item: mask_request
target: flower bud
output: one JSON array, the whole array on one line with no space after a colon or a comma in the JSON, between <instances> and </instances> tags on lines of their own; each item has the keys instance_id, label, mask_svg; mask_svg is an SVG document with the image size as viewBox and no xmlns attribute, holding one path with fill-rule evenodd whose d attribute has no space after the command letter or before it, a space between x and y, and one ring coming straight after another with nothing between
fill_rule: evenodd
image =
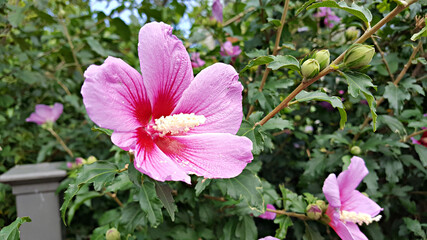
<instances>
[{"instance_id":1,"label":"flower bud","mask_svg":"<svg viewBox=\"0 0 427 240\"><path fill-rule=\"evenodd\" d=\"M302 74L304 78L309 79L314 77L319 73L320 67L320 66L317 60L313 59L308 59L302 64L301 69L301 74Z\"/></svg>"},{"instance_id":2,"label":"flower bud","mask_svg":"<svg viewBox=\"0 0 427 240\"><path fill-rule=\"evenodd\" d=\"M350 151L352 153L350 154L356 155L360 155L361 154L361 150L359 146L353 146Z\"/></svg>"},{"instance_id":3,"label":"flower bud","mask_svg":"<svg viewBox=\"0 0 427 240\"><path fill-rule=\"evenodd\" d=\"M328 50L319 50L321 51L317 51L314 55L314 60L315 58L318 62L320 66L320 70L322 70L328 66L330 62L330 54Z\"/></svg>"},{"instance_id":4,"label":"flower bud","mask_svg":"<svg viewBox=\"0 0 427 240\"><path fill-rule=\"evenodd\" d=\"M352 68L359 68L368 65L371 61L375 53L375 49L372 46L366 45L357 44L353 46L346 52L344 59L344 63L347 67Z\"/></svg>"},{"instance_id":5,"label":"flower bud","mask_svg":"<svg viewBox=\"0 0 427 240\"><path fill-rule=\"evenodd\" d=\"M106 235L106 240L120 240L120 232L115 228L109 228L111 229L107 230Z\"/></svg>"},{"instance_id":6,"label":"flower bud","mask_svg":"<svg viewBox=\"0 0 427 240\"><path fill-rule=\"evenodd\" d=\"M309 204L306 209L306 214L309 219L316 220L320 219L320 218L322 215L322 209L318 206L315 204Z\"/></svg>"},{"instance_id":7,"label":"flower bud","mask_svg":"<svg viewBox=\"0 0 427 240\"><path fill-rule=\"evenodd\" d=\"M356 40L359 36L360 35L360 31L358 30L354 27L352 27L348 28L345 32L345 36L348 41L352 41Z\"/></svg>"},{"instance_id":8,"label":"flower bud","mask_svg":"<svg viewBox=\"0 0 427 240\"><path fill-rule=\"evenodd\" d=\"M86 163L87 164L91 164L97 161L96 157L92 156L91 156L87 158Z\"/></svg>"},{"instance_id":9,"label":"flower bud","mask_svg":"<svg viewBox=\"0 0 427 240\"><path fill-rule=\"evenodd\" d=\"M325 201L321 200L318 200L314 203L323 211L321 212L325 212L327 209L327 207Z\"/></svg>"}]
</instances>

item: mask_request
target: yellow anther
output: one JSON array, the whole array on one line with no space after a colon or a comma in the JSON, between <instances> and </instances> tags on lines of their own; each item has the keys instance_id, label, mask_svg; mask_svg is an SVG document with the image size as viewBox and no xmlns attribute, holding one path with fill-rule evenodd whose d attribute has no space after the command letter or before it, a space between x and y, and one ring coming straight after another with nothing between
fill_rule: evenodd
<instances>
[{"instance_id":1,"label":"yellow anther","mask_svg":"<svg viewBox=\"0 0 427 240\"><path fill-rule=\"evenodd\" d=\"M195 127L205 123L206 119L203 115L195 115L194 113L188 114L182 113L164 117L163 116L155 120L155 124L153 127L153 129L161 133L160 136L163 136L169 133L173 135L175 134L184 133Z\"/></svg>"},{"instance_id":2,"label":"yellow anther","mask_svg":"<svg viewBox=\"0 0 427 240\"><path fill-rule=\"evenodd\" d=\"M348 211L341 211L340 218L341 221L348 222L352 222L361 225L364 223L367 225L375 221L377 222L381 219L381 215L378 215L372 218L369 214L363 213L359 213Z\"/></svg>"}]
</instances>

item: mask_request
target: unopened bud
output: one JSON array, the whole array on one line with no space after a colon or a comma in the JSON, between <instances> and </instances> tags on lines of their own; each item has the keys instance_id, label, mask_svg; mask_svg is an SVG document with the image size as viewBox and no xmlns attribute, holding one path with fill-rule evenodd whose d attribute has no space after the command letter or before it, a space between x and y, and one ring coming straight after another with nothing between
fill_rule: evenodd
<instances>
[{"instance_id":1,"label":"unopened bud","mask_svg":"<svg viewBox=\"0 0 427 240\"><path fill-rule=\"evenodd\" d=\"M106 236L106 240L120 240L120 233L116 228L112 228L108 230L107 229Z\"/></svg>"},{"instance_id":2,"label":"unopened bud","mask_svg":"<svg viewBox=\"0 0 427 240\"><path fill-rule=\"evenodd\" d=\"M92 156L91 156L87 158L86 163L87 164L91 164L97 161L96 157Z\"/></svg>"},{"instance_id":3,"label":"unopened bud","mask_svg":"<svg viewBox=\"0 0 427 240\"><path fill-rule=\"evenodd\" d=\"M306 214L309 219L316 220L320 219L320 218L322 215L322 211L320 207L314 204L311 204L307 206L306 210Z\"/></svg>"},{"instance_id":4,"label":"unopened bud","mask_svg":"<svg viewBox=\"0 0 427 240\"><path fill-rule=\"evenodd\" d=\"M295 121L300 121L301 120L301 116L299 115L295 115L294 118Z\"/></svg>"},{"instance_id":5,"label":"unopened bud","mask_svg":"<svg viewBox=\"0 0 427 240\"><path fill-rule=\"evenodd\" d=\"M302 74L304 78L309 79L314 77L319 73L320 67L320 66L317 60L313 59L308 59L302 64L301 69L301 74Z\"/></svg>"},{"instance_id":6,"label":"unopened bud","mask_svg":"<svg viewBox=\"0 0 427 240\"><path fill-rule=\"evenodd\" d=\"M375 53L375 49L372 46L366 45L357 44L353 46L346 52L344 59L344 63L347 67L352 68L359 68L368 65L371 61Z\"/></svg>"},{"instance_id":7,"label":"unopened bud","mask_svg":"<svg viewBox=\"0 0 427 240\"><path fill-rule=\"evenodd\" d=\"M317 60L320 66L320 70L322 70L328 66L330 62L330 54L328 50L320 50L315 53L313 57Z\"/></svg>"},{"instance_id":8,"label":"unopened bud","mask_svg":"<svg viewBox=\"0 0 427 240\"><path fill-rule=\"evenodd\" d=\"M327 210L327 206L325 202L326 201L320 200L318 200L314 203L323 211L321 212L325 212Z\"/></svg>"},{"instance_id":9,"label":"unopened bud","mask_svg":"<svg viewBox=\"0 0 427 240\"><path fill-rule=\"evenodd\" d=\"M356 155L360 155L361 153L361 148L358 146L353 146L350 151L352 153L350 154Z\"/></svg>"},{"instance_id":10,"label":"unopened bud","mask_svg":"<svg viewBox=\"0 0 427 240\"><path fill-rule=\"evenodd\" d=\"M353 41L359 37L360 33L360 31L355 28L357 27L352 27L348 28L345 32L345 36L348 41Z\"/></svg>"}]
</instances>

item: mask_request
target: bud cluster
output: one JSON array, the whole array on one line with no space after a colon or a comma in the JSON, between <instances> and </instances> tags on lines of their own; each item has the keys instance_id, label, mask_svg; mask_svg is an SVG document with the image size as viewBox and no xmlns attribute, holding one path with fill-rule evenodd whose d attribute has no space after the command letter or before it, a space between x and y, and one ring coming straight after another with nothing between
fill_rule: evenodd
<instances>
[{"instance_id":1,"label":"bud cluster","mask_svg":"<svg viewBox=\"0 0 427 240\"><path fill-rule=\"evenodd\" d=\"M315 203L311 204L308 205L306 209L306 214L309 219L315 220L319 220L325 212L327 209L326 203L325 202L321 200L317 200Z\"/></svg>"}]
</instances>

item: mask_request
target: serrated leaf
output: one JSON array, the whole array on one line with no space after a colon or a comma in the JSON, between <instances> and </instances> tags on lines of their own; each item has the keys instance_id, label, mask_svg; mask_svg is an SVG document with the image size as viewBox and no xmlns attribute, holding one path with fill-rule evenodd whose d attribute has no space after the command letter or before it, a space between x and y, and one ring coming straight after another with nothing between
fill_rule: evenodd
<instances>
[{"instance_id":1,"label":"serrated leaf","mask_svg":"<svg viewBox=\"0 0 427 240\"><path fill-rule=\"evenodd\" d=\"M251 216L245 215L240 218L238 223L236 227L235 236L241 239L248 239L248 240L252 239L256 239L257 235L257 228L253 219Z\"/></svg>"},{"instance_id":2,"label":"serrated leaf","mask_svg":"<svg viewBox=\"0 0 427 240\"><path fill-rule=\"evenodd\" d=\"M249 61L249 63L239 72L242 73L248 69L252 67L269 63L273 61L273 58L270 56L262 56L258 57Z\"/></svg>"},{"instance_id":3,"label":"serrated leaf","mask_svg":"<svg viewBox=\"0 0 427 240\"><path fill-rule=\"evenodd\" d=\"M72 199L85 184L94 183L95 190L99 191L104 185L114 179L114 177L118 170L115 164L103 161L98 161L88 165L84 165L80 168L76 179L74 183L69 185L68 189L65 191L64 202L60 209L62 218L65 225L65 214L68 207ZM68 223L71 221L69 219Z\"/></svg>"},{"instance_id":4,"label":"serrated leaf","mask_svg":"<svg viewBox=\"0 0 427 240\"><path fill-rule=\"evenodd\" d=\"M196 196L199 196L202 191L210 184L211 180L212 179L206 179L202 177L199 177L197 181L197 183L195 187L196 192Z\"/></svg>"},{"instance_id":5,"label":"serrated leaf","mask_svg":"<svg viewBox=\"0 0 427 240\"><path fill-rule=\"evenodd\" d=\"M99 42L99 41L95 39L92 37L87 37L86 40L90 48L95 52L104 57L108 57L108 53L102 46Z\"/></svg>"},{"instance_id":6,"label":"serrated leaf","mask_svg":"<svg viewBox=\"0 0 427 240\"><path fill-rule=\"evenodd\" d=\"M338 109L341 118L340 123L340 128L343 129L347 120L347 115L343 104L340 98L339 98L335 96L331 97L326 94L326 93L318 91L310 92L304 91L303 89L295 98L298 102L302 102L314 100L323 101L329 102L333 107Z\"/></svg>"},{"instance_id":7,"label":"serrated leaf","mask_svg":"<svg viewBox=\"0 0 427 240\"><path fill-rule=\"evenodd\" d=\"M290 55L279 55L277 56L271 56L273 60L273 61L268 64L268 67L272 69L273 70L277 70L283 67L283 68L287 68L291 69L295 71L299 71L300 67L299 61L294 57Z\"/></svg>"},{"instance_id":8,"label":"serrated leaf","mask_svg":"<svg viewBox=\"0 0 427 240\"><path fill-rule=\"evenodd\" d=\"M316 228L310 227L310 226L307 222L303 222L305 223L305 232L303 236L303 240L322 240L324 239Z\"/></svg>"},{"instance_id":9,"label":"serrated leaf","mask_svg":"<svg viewBox=\"0 0 427 240\"><path fill-rule=\"evenodd\" d=\"M424 28L419 31L419 32L414 34L411 38L412 41L415 41L421 38L422 37L427 37L427 26L424 27Z\"/></svg>"},{"instance_id":10,"label":"serrated leaf","mask_svg":"<svg viewBox=\"0 0 427 240\"><path fill-rule=\"evenodd\" d=\"M426 234L424 230L423 230L419 221L415 220L405 217L403 219L407 228L417 236L421 237L422 239L426 239Z\"/></svg>"},{"instance_id":11,"label":"serrated leaf","mask_svg":"<svg viewBox=\"0 0 427 240\"><path fill-rule=\"evenodd\" d=\"M113 132L113 130L103 128L96 126L94 126L90 129L93 131L95 131L103 133L109 135L107 136L111 136Z\"/></svg>"},{"instance_id":12,"label":"serrated leaf","mask_svg":"<svg viewBox=\"0 0 427 240\"><path fill-rule=\"evenodd\" d=\"M76 211L84 202L93 198L102 196L103 195L97 192L88 192L81 195L78 195L73 203L70 207L68 211L67 218L68 216L68 224L70 224L73 218Z\"/></svg>"},{"instance_id":13,"label":"serrated leaf","mask_svg":"<svg viewBox=\"0 0 427 240\"><path fill-rule=\"evenodd\" d=\"M253 128L253 123L252 125L249 121L243 120L243 121L237 135L241 136L245 136L247 137L252 141L253 145L252 153L256 155L260 154L264 149L264 141L263 137L260 133L257 128Z\"/></svg>"},{"instance_id":14,"label":"serrated leaf","mask_svg":"<svg viewBox=\"0 0 427 240\"><path fill-rule=\"evenodd\" d=\"M293 225L292 219L288 216L284 215L279 215L274 219L274 223L279 224L279 228L276 230L276 234L275 237L279 238L281 239L286 238L288 228Z\"/></svg>"},{"instance_id":15,"label":"serrated leaf","mask_svg":"<svg viewBox=\"0 0 427 240\"><path fill-rule=\"evenodd\" d=\"M397 119L391 116L387 115L383 115L379 116L382 123L387 125L390 129L393 132L397 134L402 137L403 136L407 135L406 129L405 128L403 124Z\"/></svg>"},{"instance_id":16,"label":"serrated leaf","mask_svg":"<svg viewBox=\"0 0 427 240\"><path fill-rule=\"evenodd\" d=\"M268 50L266 49L256 49L250 52L244 53L250 58L255 58L263 56L268 55Z\"/></svg>"},{"instance_id":17,"label":"serrated leaf","mask_svg":"<svg viewBox=\"0 0 427 240\"><path fill-rule=\"evenodd\" d=\"M388 100L389 103L391 108L392 108L398 113L402 110L404 103L405 100L409 100L411 96L407 91L404 91L397 86L392 83L388 83L388 84L385 88L384 94L383 97Z\"/></svg>"},{"instance_id":18,"label":"serrated leaf","mask_svg":"<svg viewBox=\"0 0 427 240\"><path fill-rule=\"evenodd\" d=\"M424 91L423 87L421 87L418 83L417 85L417 80L413 78L408 78L402 81L401 81L399 85L401 85L406 91L411 90L420 94L424 96L425 95L425 91ZM409 95L408 93L409 97L408 99L410 99L410 93Z\"/></svg>"},{"instance_id":19,"label":"serrated leaf","mask_svg":"<svg viewBox=\"0 0 427 240\"><path fill-rule=\"evenodd\" d=\"M316 1L317 0L310 0L308 1L307 1L299 8L297 10L295 14L295 15L299 15L299 13L300 13L308 6L312 3Z\"/></svg>"},{"instance_id":20,"label":"serrated leaf","mask_svg":"<svg viewBox=\"0 0 427 240\"><path fill-rule=\"evenodd\" d=\"M20 239L20 235L19 228L23 223L27 222L31 222L31 221L30 217L17 217L17 219L9 225L5 227L2 228L0 232L0 239L5 240L18 240Z\"/></svg>"},{"instance_id":21,"label":"serrated leaf","mask_svg":"<svg viewBox=\"0 0 427 240\"><path fill-rule=\"evenodd\" d=\"M170 216L172 221L176 220L175 219L175 214L178 210L173 198L172 194L172 190L170 186L169 185L165 183L155 182L155 186L157 195L160 200Z\"/></svg>"},{"instance_id":22,"label":"serrated leaf","mask_svg":"<svg viewBox=\"0 0 427 240\"><path fill-rule=\"evenodd\" d=\"M415 147L415 149L421 161L423 166L426 167L427 167L427 147L426 147L422 145L416 144Z\"/></svg>"},{"instance_id":23,"label":"serrated leaf","mask_svg":"<svg viewBox=\"0 0 427 240\"><path fill-rule=\"evenodd\" d=\"M122 210L121 216L119 221L122 223L127 233L128 232L134 232L135 228L138 226L144 226L147 224L146 221L146 214L142 211L140 206L138 203L134 202L130 202L123 207Z\"/></svg>"},{"instance_id":24,"label":"serrated leaf","mask_svg":"<svg viewBox=\"0 0 427 240\"><path fill-rule=\"evenodd\" d=\"M109 225L105 225L103 226L102 226L95 228L93 232L90 237L90 240L105 240L106 233L110 228L110 226Z\"/></svg>"},{"instance_id":25,"label":"serrated leaf","mask_svg":"<svg viewBox=\"0 0 427 240\"><path fill-rule=\"evenodd\" d=\"M146 177L144 177L144 181L141 185L141 187L138 192L137 197L139 201L140 206L142 210L146 215L148 221L152 227L156 227L163 221L163 217L161 207L162 209L162 204L160 200L157 196L154 183Z\"/></svg>"},{"instance_id":26,"label":"serrated leaf","mask_svg":"<svg viewBox=\"0 0 427 240\"><path fill-rule=\"evenodd\" d=\"M366 22L371 22L372 20L372 15L370 11L365 7L364 6L360 6L353 2L351 6L349 6L343 1L342 1L338 3L332 0L327 0L317 3L315 3L308 7L307 10L323 7L327 7L336 8L343 10L357 17L363 21Z\"/></svg>"},{"instance_id":27,"label":"serrated leaf","mask_svg":"<svg viewBox=\"0 0 427 240\"><path fill-rule=\"evenodd\" d=\"M8 18L7 18L11 25L15 28L19 26L25 18L25 14L24 13L29 5L25 6L26 7L21 7L13 5L8 5L8 9L9 7L11 10L8 15Z\"/></svg>"},{"instance_id":28,"label":"serrated leaf","mask_svg":"<svg viewBox=\"0 0 427 240\"><path fill-rule=\"evenodd\" d=\"M365 74L356 72L345 72L347 73L342 73L342 74L347 81L347 82L349 86L348 91L353 97L357 97L361 92L363 95L368 103L372 117L373 121L373 131L376 131L376 125L377 117L376 110L374 105L375 101L374 97L368 89L369 87L373 87L376 91L376 86L372 83L372 79L370 77Z\"/></svg>"},{"instance_id":29,"label":"serrated leaf","mask_svg":"<svg viewBox=\"0 0 427 240\"><path fill-rule=\"evenodd\" d=\"M131 182L136 185L140 187L141 186L142 178L142 173L138 171L135 167L133 163L130 163L128 167L128 177Z\"/></svg>"},{"instance_id":30,"label":"serrated leaf","mask_svg":"<svg viewBox=\"0 0 427 240\"><path fill-rule=\"evenodd\" d=\"M271 119L260 128L263 130L271 130L276 129L280 130L287 129L294 129L293 124L291 121L283 119L279 117L277 117Z\"/></svg>"}]
</instances>

